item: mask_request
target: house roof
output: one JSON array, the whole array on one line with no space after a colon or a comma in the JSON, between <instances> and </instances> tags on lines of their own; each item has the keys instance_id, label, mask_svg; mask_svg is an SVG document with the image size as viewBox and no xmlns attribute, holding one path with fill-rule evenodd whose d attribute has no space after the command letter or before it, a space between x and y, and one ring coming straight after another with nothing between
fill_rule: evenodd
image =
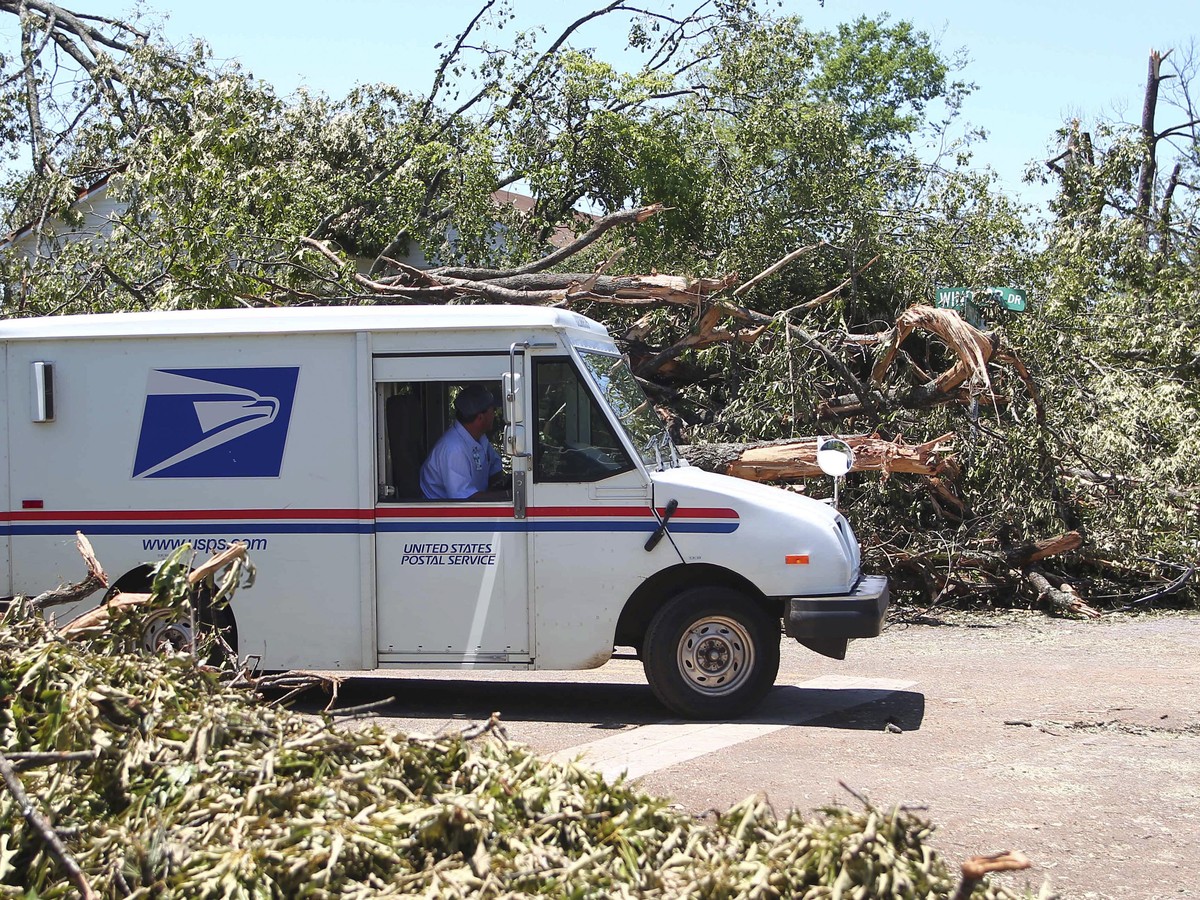
<instances>
[{"instance_id":1,"label":"house roof","mask_svg":"<svg viewBox=\"0 0 1200 900\"><path fill-rule=\"evenodd\" d=\"M492 199L498 206L506 204L511 205L520 212L527 214L533 211L537 199L530 196L502 189L492 193ZM576 239L576 235L568 224L558 224L549 238L549 243L557 249L565 247ZM582 221L589 225L599 217L592 214L577 211L573 214L577 221Z\"/></svg>"},{"instance_id":2,"label":"house roof","mask_svg":"<svg viewBox=\"0 0 1200 900\"><path fill-rule=\"evenodd\" d=\"M108 187L112 177L124 170L124 165L104 175L97 181L77 190L75 198L72 202L72 206L94 198ZM32 232L38 222L32 221L10 232L0 240L0 250L6 249L19 241L25 236Z\"/></svg>"}]
</instances>

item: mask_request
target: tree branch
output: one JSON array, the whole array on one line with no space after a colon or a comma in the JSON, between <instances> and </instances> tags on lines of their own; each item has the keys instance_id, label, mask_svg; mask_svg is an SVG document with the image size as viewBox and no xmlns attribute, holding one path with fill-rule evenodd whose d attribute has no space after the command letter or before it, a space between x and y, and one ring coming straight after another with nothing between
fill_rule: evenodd
<instances>
[{"instance_id":1,"label":"tree branch","mask_svg":"<svg viewBox=\"0 0 1200 900\"><path fill-rule=\"evenodd\" d=\"M829 244L823 240L815 244L799 248L786 255L775 263L742 284L731 294L735 298L751 289L763 280L769 277L800 257Z\"/></svg>"},{"instance_id":2,"label":"tree branch","mask_svg":"<svg viewBox=\"0 0 1200 900\"><path fill-rule=\"evenodd\" d=\"M76 532L76 546L83 558L87 569L87 574L84 579L74 585L64 586L43 592L30 600L31 608L38 611L53 606L76 602L84 599L98 590L108 587L108 577L98 560L88 539L82 533Z\"/></svg>"},{"instance_id":3,"label":"tree branch","mask_svg":"<svg viewBox=\"0 0 1200 900\"><path fill-rule=\"evenodd\" d=\"M587 232L564 247L526 265L506 270L495 270L460 267L445 267L427 270L426 274L435 279L443 277L465 279L475 281L489 281L541 272L577 254L600 238L606 232L620 226L640 224L665 210L663 204L657 203L643 207L611 213L597 221Z\"/></svg>"},{"instance_id":4,"label":"tree branch","mask_svg":"<svg viewBox=\"0 0 1200 900\"><path fill-rule=\"evenodd\" d=\"M85 900L92 900L96 897L86 877L49 822L37 809L29 798L6 755L0 750L0 775L29 826L41 837L51 855L66 873L69 879Z\"/></svg>"}]
</instances>

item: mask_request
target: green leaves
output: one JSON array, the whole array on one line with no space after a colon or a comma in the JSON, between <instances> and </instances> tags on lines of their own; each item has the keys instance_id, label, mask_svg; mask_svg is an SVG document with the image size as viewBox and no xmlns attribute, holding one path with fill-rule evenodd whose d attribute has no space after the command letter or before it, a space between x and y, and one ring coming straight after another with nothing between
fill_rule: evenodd
<instances>
[{"instance_id":1,"label":"green leaves","mask_svg":"<svg viewBox=\"0 0 1200 900\"><path fill-rule=\"evenodd\" d=\"M757 311L786 317L833 345L848 368L831 372L826 359L789 343L783 328L746 347L722 347L682 356L676 375L650 387L685 415L691 437L733 440L851 429L926 437L954 430L965 437L966 486L988 500L968 526L979 531L1020 521L1034 538L1078 518L1114 545L1135 510L1091 495L1076 510L1074 488L1048 473L1082 456L1097 470L1133 425L1117 415L1122 395L1180 411L1154 428L1172 436L1168 460L1123 455L1144 482L1184 477L1197 365L1197 162L1178 128L1153 137L1117 124L1068 125L1053 176L1061 189L1044 221L1000 192L991 174L970 170L971 132L953 141L951 129L973 87L957 76L963 61L907 22L864 17L824 34L749 0L726 0L667 17L616 2L597 7L556 35L517 29L513 4L489 4L451 40L428 85L365 85L338 99L304 92L285 98L236 67L217 66L203 43L176 51L151 29L143 41L119 25L108 26L119 42L80 75L78 93L40 67L53 166L13 174L3 188L10 228L31 227L0 260L6 314L362 301L358 271L383 279L395 271L389 260L500 269L529 262L592 224L587 215L659 202L667 209L637 227L611 232L560 269L751 278L799 248L816 247L737 298ZM995 412L990 434L966 405L937 411L903 409L833 421L818 417L829 399L849 395L846 371L864 379L872 366L865 335L885 328L903 308L930 300L937 285L1010 285L1031 291L1031 310L991 322L1037 371L1062 439L1028 433L1021 405ZM637 318L648 357L696 324L693 312L591 306L583 308L621 333ZM23 162L36 140L13 59L0 70L0 152ZM887 487L874 492L870 519L909 532L912 541L945 524L927 504ZM938 341L909 342L910 377L928 382L946 354ZM617 20L631 37L624 53L601 56L591 29ZM330 242L346 259L340 267L299 242L307 236ZM1147 213L1141 188L1155 148L1163 158ZM107 175L107 188L89 208L77 194ZM1196 543L1192 535L1157 543L1177 557ZM1153 504L1155 533L1170 536L1166 509ZM519 208L496 194L503 187L533 196ZM942 147L933 160L918 150Z\"/></svg>"},{"instance_id":2,"label":"green leaves","mask_svg":"<svg viewBox=\"0 0 1200 900\"><path fill-rule=\"evenodd\" d=\"M668 206L618 265L626 270L758 270L802 242L876 232L876 211L889 204L900 183L887 149L920 127L925 103L949 95L945 66L926 37L903 24L864 20L836 35L812 35L797 18L768 19L749 1L699 7L674 22L611 4L548 46L538 31L501 32L514 15L507 8L490 10L450 48L427 96L385 85L358 87L342 100L302 93L284 99L236 67L216 68L202 43L175 53L157 35L104 61L128 98L116 118L100 81L81 102L92 107L66 135L55 172L12 180L10 225L35 224L34 253L8 254L0 263L17 311L24 313L289 302L348 296L357 290L346 273L311 267L295 247L302 234L333 240L363 268L386 269L379 254L482 266L514 264L541 254L557 228L582 229L576 203L604 211L660 201ZM73 194L97 174L113 173L104 238L81 249L54 224L71 216ZM617 63L588 50L586 29L598 19L628 15L634 52ZM516 184L536 197L533 207L520 213L492 199L496 188ZM819 293L830 273L822 268L799 278ZM883 105L907 113L881 119Z\"/></svg>"},{"instance_id":3,"label":"green leaves","mask_svg":"<svg viewBox=\"0 0 1200 900\"><path fill-rule=\"evenodd\" d=\"M32 769L21 774L26 792L53 815L68 848L99 897L356 897L445 896L668 897L672 898L848 895L949 898L956 880L930 845L931 825L903 810L827 808L813 818L794 811L779 817L761 797L750 797L713 821L694 818L653 797L583 767L548 762L494 740L468 744L458 738L418 739L373 728L340 729L324 718L258 704L250 694L200 676L187 660L90 652L85 645L57 641L44 622L10 613L0 625L0 683L21 683L17 696L0 699L0 737L5 751L97 749L97 759ZM0 788L0 897L60 895L63 875L8 793ZM1003 887L987 887L986 897L1009 898ZM171 564L159 576L172 581L177 567Z\"/></svg>"},{"instance_id":4,"label":"green leaves","mask_svg":"<svg viewBox=\"0 0 1200 900\"><path fill-rule=\"evenodd\" d=\"M916 30L911 23L903 21L889 26L887 13L875 19L863 17L850 24L839 25L836 34L823 35L818 40L815 52L821 63L821 71L810 83L814 96L841 107L851 131L869 146L891 147L911 139L912 135L923 127L926 107L932 101L940 99L954 111L974 87L960 81L949 81L951 66L935 47L928 34Z\"/></svg>"}]
</instances>

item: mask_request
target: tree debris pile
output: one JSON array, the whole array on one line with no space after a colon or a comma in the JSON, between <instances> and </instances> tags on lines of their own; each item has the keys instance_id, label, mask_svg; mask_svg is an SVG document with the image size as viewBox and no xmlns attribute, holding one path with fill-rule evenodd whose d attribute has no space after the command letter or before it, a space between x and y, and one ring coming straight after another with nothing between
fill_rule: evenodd
<instances>
[{"instance_id":1,"label":"tree debris pile","mask_svg":"<svg viewBox=\"0 0 1200 900\"><path fill-rule=\"evenodd\" d=\"M590 770L546 762L501 740L415 739L373 728L345 730L324 719L260 704L223 672L199 665L188 655L143 655L125 652L126 640L106 630L69 642L18 599L0 624L0 761L7 789L0 792L0 898L73 896L112 897L251 897L512 896L787 897L846 896L953 897L956 880L927 843L932 827L906 811L829 809L812 822L795 813L779 818L759 799L749 800L712 820L698 821L619 781L612 785ZM1005 888L983 884L961 896L1009 898Z\"/></svg>"}]
</instances>

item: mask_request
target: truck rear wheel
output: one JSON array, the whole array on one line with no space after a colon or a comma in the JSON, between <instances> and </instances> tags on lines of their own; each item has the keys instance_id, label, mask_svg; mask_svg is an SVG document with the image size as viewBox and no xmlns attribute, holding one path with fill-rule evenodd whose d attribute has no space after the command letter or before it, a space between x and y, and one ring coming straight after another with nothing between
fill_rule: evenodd
<instances>
[{"instance_id":1,"label":"truck rear wheel","mask_svg":"<svg viewBox=\"0 0 1200 900\"><path fill-rule=\"evenodd\" d=\"M226 606L213 609L209 590L206 584L195 593L196 612L193 631L193 617L182 615L180 610L168 608L141 615L141 628L135 639L135 648L143 652L157 654L193 652L211 636L207 654L200 662L213 666L236 666L238 659L238 642L236 621L231 610ZM114 583L105 594L102 603L106 604L119 593L148 593L152 590L154 573L153 567L146 565L125 574Z\"/></svg>"},{"instance_id":2,"label":"truck rear wheel","mask_svg":"<svg viewBox=\"0 0 1200 900\"><path fill-rule=\"evenodd\" d=\"M214 609L202 600L197 608L194 632L191 617L184 618L175 610L164 610L149 614L146 618L140 634L140 649L151 654L192 653L209 641L207 653L200 659L201 663L217 667L235 667L238 661L236 621L228 608Z\"/></svg>"},{"instance_id":3,"label":"truck rear wheel","mask_svg":"<svg viewBox=\"0 0 1200 900\"><path fill-rule=\"evenodd\" d=\"M719 587L697 587L681 592L666 603L653 618L647 630L642 654L647 680L658 699L672 711L689 718L712 719L743 714L755 707L773 684L779 667L779 624L749 598L734 589Z\"/></svg>"}]
</instances>

